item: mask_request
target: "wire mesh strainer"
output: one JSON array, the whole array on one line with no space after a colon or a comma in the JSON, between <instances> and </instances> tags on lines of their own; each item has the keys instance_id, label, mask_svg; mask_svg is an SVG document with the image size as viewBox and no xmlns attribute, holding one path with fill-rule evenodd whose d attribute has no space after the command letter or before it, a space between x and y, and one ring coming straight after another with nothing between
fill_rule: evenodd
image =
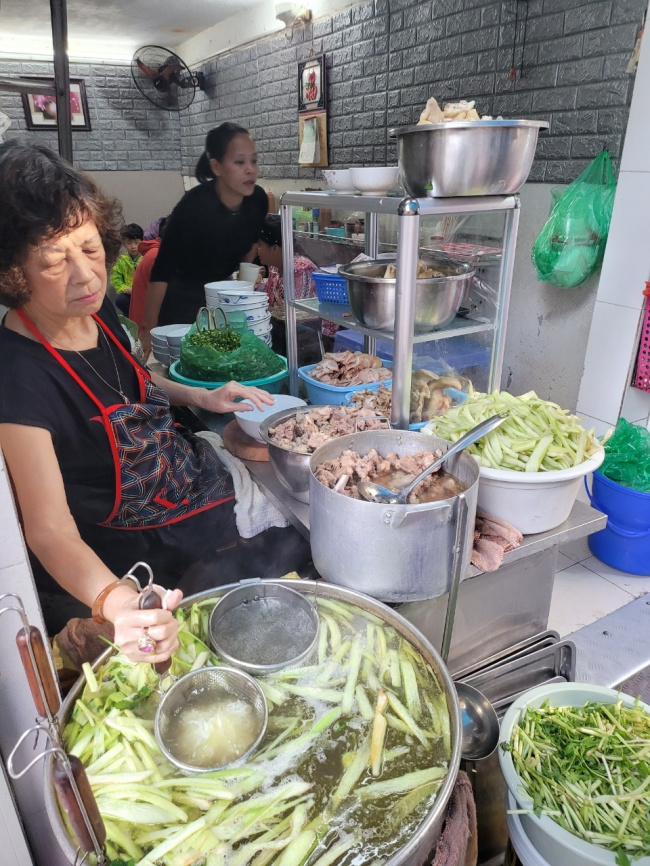
<instances>
[{"instance_id":1,"label":"wire mesh strainer","mask_svg":"<svg viewBox=\"0 0 650 866\"><path fill-rule=\"evenodd\" d=\"M318 640L319 620L316 609L303 594L271 581L241 581L239 586L227 593L213 609L209 623L209 634L213 649L222 659L252 674L265 675L306 659L314 649Z\"/></svg>"},{"instance_id":2,"label":"wire mesh strainer","mask_svg":"<svg viewBox=\"0 0 650 866\"><path fill-rule=\"evenodd\" d=\"M154 731L157 742L166 758L178 768L190 774L209 772L216 770L249 756L259 745L265 735L268 719L268 708L264 694L256 681L243 671L224 666L202 668L187 674L175 682L163 696L157 710L154 723ZM217 765L207 766L196 766L181 759L173 750L178 748L174 741L174 731L181 715L214 700L215 707L221 700L230 702L233 698L245 702L253 711L253 720L251 736L239 755Z\"/></svg>"}]
</instances>

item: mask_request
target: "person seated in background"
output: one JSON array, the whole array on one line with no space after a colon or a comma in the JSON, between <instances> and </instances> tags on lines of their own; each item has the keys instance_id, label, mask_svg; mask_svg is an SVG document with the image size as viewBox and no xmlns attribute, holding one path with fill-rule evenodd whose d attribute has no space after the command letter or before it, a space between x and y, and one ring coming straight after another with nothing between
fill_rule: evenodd
<instances>
[{"instance_id":1,"label":"person seated in background","mask_svg":"<svg viewBox=\"0 0 650 866\"><path fill-rule=\"evenodd\" d=\"M142 227L134 223L122 227L121 234L122 245L126 252L119 256L111 271L110 280L112 286L116 293L116 306L124 316L128 316L129 311L130 299L135 270L142 257L138 250L139 245L143 238L144 233Z\"/></svg>"},{"instance_id":2,"label":"person seated in background","mask_svg":"<svg viewBox=\"0 0 650 866\"><path fill-rule=\"evenodd\" d=\"M145 310L146 294L152 268L158 253L167 220L167 216L159 219L158 236L152 239L147 239L145 230L145 239L139 243L138 248L141 258L135 270L128 312L128 318L137 324L139 329L142 325Z\"/></svg>"},{"instance_id":3,"label":"person seated in background","mask_svg":"<svg viewBox=\"0 0 650 866\"><path fill-rule=\"evenodd\" d=\"M146 241L155 240L161 236L161 228L167 220L167 215L162 217L159 217L152 221L144 230L144 240Z\"/></svg>"},{"instance_id":4,"label":"person seated in background","mask_svg":"<svg viewBox=\"0 0 650 866\"><path fill-rule=\"evenodd\" d=\"M258 243L258 254L260 262L268 268L268 278L264 287L269 299L269 305L272 317L272 344L274 351L286 356L286 334L284 308L284 291L281 220L279 215L271 214L266 217ZM304 348L306 356L301 358L301 362L306 364L321 360L320 344L318 342L318 330L322 327L322 342L325 351L331 351L337 327L333 322L319 320L305 312L297 310L299 348ZM296 301L317 296L316 287L312 275L317 268L316 264L304 255L294 254L294 288Z\"/></svg>"}]
</instances>

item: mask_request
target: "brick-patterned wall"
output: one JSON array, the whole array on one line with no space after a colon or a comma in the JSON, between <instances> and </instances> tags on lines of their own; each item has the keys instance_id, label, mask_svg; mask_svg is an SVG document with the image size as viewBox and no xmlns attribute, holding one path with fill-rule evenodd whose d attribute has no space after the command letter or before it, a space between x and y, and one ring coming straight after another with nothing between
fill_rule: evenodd
<instances>
[{"instance_id":1,"label":"brick-patterned wall","mask_svg":"<svg viewBox=\"0 0 650 866\"><path fill-rule=\"evenodd\" d=\"M92 171L117 170L180 170L180 150L181 128L179 114L157 109L140 94L133 83L129 67L104 65L70 64L70 77L84 78L92 131L73 131L74 162L79 168ZM27 131L20 94L0 93L0 109L11 118L12 124L4 137L43 143L57 150L57 136L55 130ZM0 75L15 77L22 75L53 76L52 63L0 61Z\"/></svg>"},{"instance_id":2,"label":"brick-patterned wall","mask_svg":"<svg viewBox=\"0 0 650 866\"><path fill-rule=\"evenodd\" d=\"M208 87L189 109L189 123L183 118L181 146L183 173L192 174L208 128L228 119L247 125L259 145L262 175L269 178L315 177L320 172L297 168L297 62L308 57L312 48L327 55L329 90L329 138L331 166L395 163L395 151L387 132L390 127L415 122L429 95L439 99L476 98L480 113L550 120L550 133L541 136L531 181L570 182L605 145L614 159L620 155L633 80L625 71L648 0L523 0L519 4L518 45L515 55L517 79L509 81L515 31L514 0L487 3L480 0L366 0L339 14L220 57L205 65ZM523 74L519 76L524 15L527 6L528 16Z\"/></svg>"}]
</instances>

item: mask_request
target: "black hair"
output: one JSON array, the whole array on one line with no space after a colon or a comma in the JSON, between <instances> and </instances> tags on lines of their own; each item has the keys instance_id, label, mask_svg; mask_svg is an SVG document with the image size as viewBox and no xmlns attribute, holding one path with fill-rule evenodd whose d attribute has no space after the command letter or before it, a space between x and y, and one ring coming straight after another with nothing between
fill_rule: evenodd
<instances>
[{"instance_id":1,"label":"black hair","mask_svg":"<svg viewBox=\"0 0 650 866\"><path fill-rule=\"evenodd\" d=\"M143 240L144 236L144 230L140 225L133 223L124 226L120 232L122 240Z\"/></svg>"},{"instance_id":2,"label":"black hair","mask_svg":"<svg viewBox=\"0 0 650 866\"><path fill-rule=\"evenodd\" d=\"M281 219L279 215L275 214L271 214L266 217L260 233L259 240L271 246L278 246L282 247L282 242Z\"/></svg>"},{"instance_id":3,"label":"black hair","mask_svg":"<svg viewBox=\"0 0 650 866\"><path fill-rule=\"evenodd\" d=\"M22 307L30 299L30 291L23 272L23 266L30 249L44 240L79 228L88 220L95 221L105 250L107 267L111 267L118 255L121 246L120 227L123 221L121 207L118 201L107 197L88 176L82 174L48 148L39 144L21 144L13 139L0 145L0 302L11 308Z\"/></svg>"},{"instance_id":4,"label":"black hair","mask_svg":"<svg viewBox=\"0 0 650 866\"><path fill-rule=\"evenodd\" d=\"M219 126L210 130L206 136L205 149L197 163L195 171L195 177L201 183L212 183L216 178L210 166L210 159L214 157L219 163L223 161L232 140L239 135L249 135L248 130L237 124L230 122L224 122Z\"/></svg>"}]
</instances>

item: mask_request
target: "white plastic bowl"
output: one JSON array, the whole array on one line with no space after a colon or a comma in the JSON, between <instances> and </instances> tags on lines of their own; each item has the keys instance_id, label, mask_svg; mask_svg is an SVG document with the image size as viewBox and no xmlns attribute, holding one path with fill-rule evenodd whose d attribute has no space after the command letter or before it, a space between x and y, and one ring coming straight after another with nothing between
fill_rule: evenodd
<instances>
[{"instance_id":1,"label":"white plastic bowl","mask_svg":"<svg viewBox=\"0 0 650 866\"><path fill-rule=\"evenodd\" d=\"M522 829L537 852L550 864L561 866L616 866L616 856L613 852L594 844L585 841L563 829L550 817L542 815L539 819L532 813L520 815ZM546 700L554 706L581 706L588 701L600 701L604 703L616 703L620 698L625 706L634 706L635 699L609 688L583 683L561 683L540 686L524 693L510 706L501 723L499 742L510 742L513 728L523 715L527 707L538 707ZM499 745L498 754L501 769L508 789L521 809L532 809L534 803L525 793L509 752L504 752ZM650 866L650 856L634 860L634 866ZM650 714L650 706L642 703L642 707Z\"/></svg>"},{"instance_id":2,"label":"white plastic bowl","mask_svg":"<svg viewBox=\"0 0 650 866\"><path fill-rule=\"evenodd\" d=\"M220 292L217 297L217 301L220 305L229 306L263 306L268 305L268 296L264 293L252 291L240 291L238 292Z\"/></svg>"},{"instance_id":3,"label":"white plastic bowl","mask_svg":"<svg viewBox=\"0 0 650 866\"><path fill-rule=\"evenodd\" d=\"M243 432L260 443L264 443L266 441L260 437L259 430L260 424L269 416L282 410L307 405L305 401L299 398L290 395L276 394L274 397L275 403L271 406L266 406L263 411L253 407L252 411L243 412L236 412L235 416L238 423Z\"/></svg>"},{"instance_id":4,"label":"white plastic bowl","mask_svg":"<svg viewBox=\"0 0 650 866\"><path fill-rule=\"evenodd\" d=\"M209 282L204 285L205 290L212 292L244 290L252 290L255 284L249 280L223 280L221 281Z\"/></svg>"},{"instance_id":5,"label":"white plastic bowl","mask_svg":"<svg viewBox=\"0 0 650 866\"><path fill-rule=\"evenodd\" d=\"M322 175L328 188L336 192L353 194L356 192L353 182L352 184L351 169L336 170L328 169L322 171Z\"/></svg>"},{"instance_id":6,"label":"white plastic bowl","mask_svg":"<svg viewBox=\"0 0 650 866\"><path fill-rule=\"evenodd\" d=\"M153 344L152 348L152 352L156 360L165 367L169 367L171 362L171 356L169 348L163 349Z\"/></svg>"},{"instance_id":7,"label":"white plastic bowl","mask_svg":"<svg viewBox=\"0 0 650 866\"><path fill-rule=\"evenodd\" d=\"M191 324L175 325L174 329L169 331L167 335L167 342L170 348L179 347L183 338L191 328Z\"/></svg>"},{"instance_id":8,"label":"white plastic bowl","mask_svg":"<svg viewBox=\"0 0 650 866\"><path fill-rule=\"evenodd\" d=\"M372 167L354 168L350 169L353 186L361 192L367 195L384 195L392 188L398 184L399 174L399 169L396 165L392 167Z\"/></svg>"},{"instance_id":9,"label":"white plastic bowl","mask_svg":"<svg viewBox=\"0 0 650 866\"><path fill-rule=\"evenodd\" d=\"M592 457L577 466L565 470L534 472L503 470L480 467L478 494L478 507L489 514L507 521L520 530L525 535L548 531L558 526L568 518L584 477L599 468L604 459L604 450L601 446Z\"/></svg>"}]
</instances>

